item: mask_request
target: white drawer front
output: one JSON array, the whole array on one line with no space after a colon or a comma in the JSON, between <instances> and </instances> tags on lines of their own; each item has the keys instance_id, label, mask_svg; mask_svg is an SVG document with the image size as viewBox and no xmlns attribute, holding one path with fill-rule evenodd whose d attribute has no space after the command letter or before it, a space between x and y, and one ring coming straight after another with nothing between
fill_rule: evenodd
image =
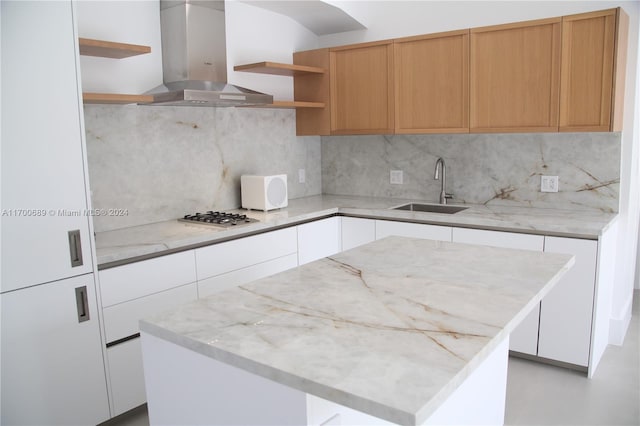
<instances>
[{"instance_id":1,"label":"white drawer front","mask_svg":"<svg viewBox=\"0 0 640 426\"><path fill-rule=\"evenodd\" d=\"M244 238L201 248L195 250L198 281L214 276L240 269L297 252L296 231L295 227L275 231Z\"/></svg>"},{"instance_id":2,"label":"white drawer front","mask_svg":"<svg viewBox=\"0 0 640 426\"><path fill-rule=\"evenodd\" d=\"M103 307L109 306L127 301L196 281L194 255L192 250L174 254L99 271L99 276Z\"/></svg>"},{"instance_id":3,"label":"white drawer front","mask_svg":"<svg viewBox=\"0 0 640 426\"><path fill-rule=\"evenodd\" d=\"M140 338L137 338L114 346L107 349L107 355L109 366L110 378L113 400L114 416L121 414L146 402L146 396L143 369Z\"/></svg>"},{"instance_id":4,"label":"white drawer front","mask_svg":"<svg viewBox=\"0 0 640 426\"><path fill-rule=\"evenodd\" d=\"M205 297L220 291L240 285L284 271L293 268L297 267L297 254L295 253L245 268L205 279L198 282L199 297Z\"/></svg>"},{"instance_id":5,"label":"white drawer front","mask_svg":"<svg viewBox=\"0 0 640 426\"><path fill-rule=\"evenodd\" d=\"M506 248L530 250L542 251L544 247L544 236L497 231L484 230L461 228L453 228L453 242L482 245Z\"/></svg>"},{"instance_id":6,"label":"white drawer front","mask_svg":"<svg viewBox=\"0 0 640 426\"><path fill-rule=\"evenodd\" d=\"M122 338L130 336L139 332L138 322L141 319L174 307L189 301L197 300L197 291L196 282L179 287L108 307L103 308L103 312L106 340L109 343Z\"/></svg>"},{"instance_id":7,"label":"white drawer front","mask_svg":"<svg viewBox=\"0 0 640 426\"><path fill-rule=\"evenodd\" d=\"M452 236L452 227L434 225L399 222L380 220L376 220L376 240L393 235L414 238L420 238L439 241L451 242Z\"/></svg>"}]
</instances>

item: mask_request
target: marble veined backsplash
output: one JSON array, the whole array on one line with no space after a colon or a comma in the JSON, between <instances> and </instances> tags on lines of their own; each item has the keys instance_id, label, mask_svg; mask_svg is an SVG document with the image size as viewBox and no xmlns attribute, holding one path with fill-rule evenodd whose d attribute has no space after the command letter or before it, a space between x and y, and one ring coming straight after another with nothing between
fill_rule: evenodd
<instances>
[{"instance_id":1,"label":"marble veined backsplash","mask_svg":"<svg viewBox=\"0 0 640 426\"><path fill-rule=\"evenodd\" d=\"M180 107L85 105L85 124L87 139L87 150L93 209L126 209L126 214L121 216L94 216L95 229L99 232L178 218L197 211L234 209L240 206L240 175L245 174L288 174L289 198L321 194L321 145L319 137L295 137L295 111L281 109ZM298 169L306 170L306 184L298 183Z\"/></svg>"},{"instance_id":2,"label":"marble veined backsplash","mask_svg":"<svg viewBox=\"0 0 640 426\"><path fill-rule=\"evenodd\" d=\"M437 158L444 157L447 169L447 191L454 194L453 202L529 206L544 208L600 210L606 212L617 212L620 176L620 133L537 133L529 134L402 135L322 137L322 189L325 194L378 196L410 198L438 203L441 182L434 179L434 171ZM559 176L559 193L540 193L540 175ZM403 170L404 184L390 184L390 170Z\"/></svg>"}]
</instances>

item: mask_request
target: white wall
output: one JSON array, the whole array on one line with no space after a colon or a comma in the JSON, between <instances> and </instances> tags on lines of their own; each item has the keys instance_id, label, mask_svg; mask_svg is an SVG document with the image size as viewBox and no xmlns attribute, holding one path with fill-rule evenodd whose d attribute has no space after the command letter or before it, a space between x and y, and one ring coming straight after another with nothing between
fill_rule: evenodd
<instances>
[{"instance_id":1,"label":"white wall","mask_svg":"<svg viewBox=\"0 0 640 426\"><path fill-rule=\"evenodd\" d=\"M625 111L622 138L621 168L620 227L616 273L612 306L611 334L613 343L621 343L631 316L631 305L636 269L638 238L639 197L640 191L639 153L638 90L638 22L640 11L640 2L631 1L465 1L353 1L327 0L332 4L341 8L368 28L363 30L324 36L319 39L318 47L325 47L429 33L550 17L612 8L621 6L630 17L630 31L627 60Z\"/></svg>"},{"instance_id":2,"label":"white wall","mask_svg":"<svg viewBox=\"0 0 640 426\"><path fill-rule=\"evenodd\" d=\"M101 1L79 0L78 5L78 31L80 37L101 39L126 43L149 45L152 50L150 54L121 59L81 57L82 86L84 91L95 92L141 94L163 83L159 0L115 1ZM293 78L232 71L235 65L266 61L291 63L293 51L315 48L318 39L316 35L289 17L231 0L226 1L227 80L231 83L273 95L276 100L293 100Z\"/></svg>"},{"instance_id":3,"label":"white wall","mask_svg":"<svg viewBox=\"0 0 640 426\"><path fill-rule=\"evenodd\" d=\"M162 56L159 20L159 0L135 1L93 1L83 0L77 2L78 26L79 37L134 44L149 45L152 53L121 59L114 59L80 56L83 92L140 94L162 84Z\"/></svg>"},{"instance_id":4,"label":"white wall","mask_svg":"<svg viewBox=\"0 0 640 426\"><path fill-rule=\"evenodd\" d=\"M295 51L315 48L318 39L316 35L289 17L232 0L226 0L225 6L227 35L227 61L228 81L234 84L273 95L275 100L293 100L293 82L292 77L277 76L233 71L233 66L265 61L292 63L292 55Z\"/></svg>"}]
</instances>

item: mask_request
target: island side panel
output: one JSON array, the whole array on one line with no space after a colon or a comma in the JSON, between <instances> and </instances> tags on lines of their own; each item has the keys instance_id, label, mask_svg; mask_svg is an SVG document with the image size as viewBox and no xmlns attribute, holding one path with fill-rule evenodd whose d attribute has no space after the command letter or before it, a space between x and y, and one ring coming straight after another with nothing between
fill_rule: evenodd
<instances>
[{"instance_id":1,"label":"island side panel","mask_svg":"<svg viewBox=\"0 0 640 426\"><path fill-rule=\"evenodd\" d=\"M307 425L306 400L305 393L241 370L143 332L141 336L144 370L150 424L155 425L203 424L212 425Z\"/></svg>"},{"instance_id":2,"label":"island side panel","mask_svg":"<svg viewBox=\"0 0 640 426\"><path fill-rule=\"evenodd\" d=\"M264 425L307 425L311 426L349 424L385 426L396 424L294 389L236 368L146 333L141 332L150 425L194 424L221 425L259 424ZM505 338L491 353L435 411L426 421L415 420L421 425L504 424L509 339Z\"/></svg>"}]
</instances>

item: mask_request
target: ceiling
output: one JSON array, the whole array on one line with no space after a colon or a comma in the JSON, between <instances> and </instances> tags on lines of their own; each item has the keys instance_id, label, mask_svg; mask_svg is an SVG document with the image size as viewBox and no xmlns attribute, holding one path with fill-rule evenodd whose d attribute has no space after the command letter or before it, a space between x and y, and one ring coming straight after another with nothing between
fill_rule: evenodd
<instances>
[{"instance_id":1,"label":"ceiling","mask_svg":"<svg viewBox=\"0 0 640 426\"><path fill-rule=\"evenodd\" d=\"M290 17L314 33L319 36L349 31L366 29L365 26L341 9L337 7L320 0L239 0L240 2L261 8Z\"/></svg>"}]
</instances>

